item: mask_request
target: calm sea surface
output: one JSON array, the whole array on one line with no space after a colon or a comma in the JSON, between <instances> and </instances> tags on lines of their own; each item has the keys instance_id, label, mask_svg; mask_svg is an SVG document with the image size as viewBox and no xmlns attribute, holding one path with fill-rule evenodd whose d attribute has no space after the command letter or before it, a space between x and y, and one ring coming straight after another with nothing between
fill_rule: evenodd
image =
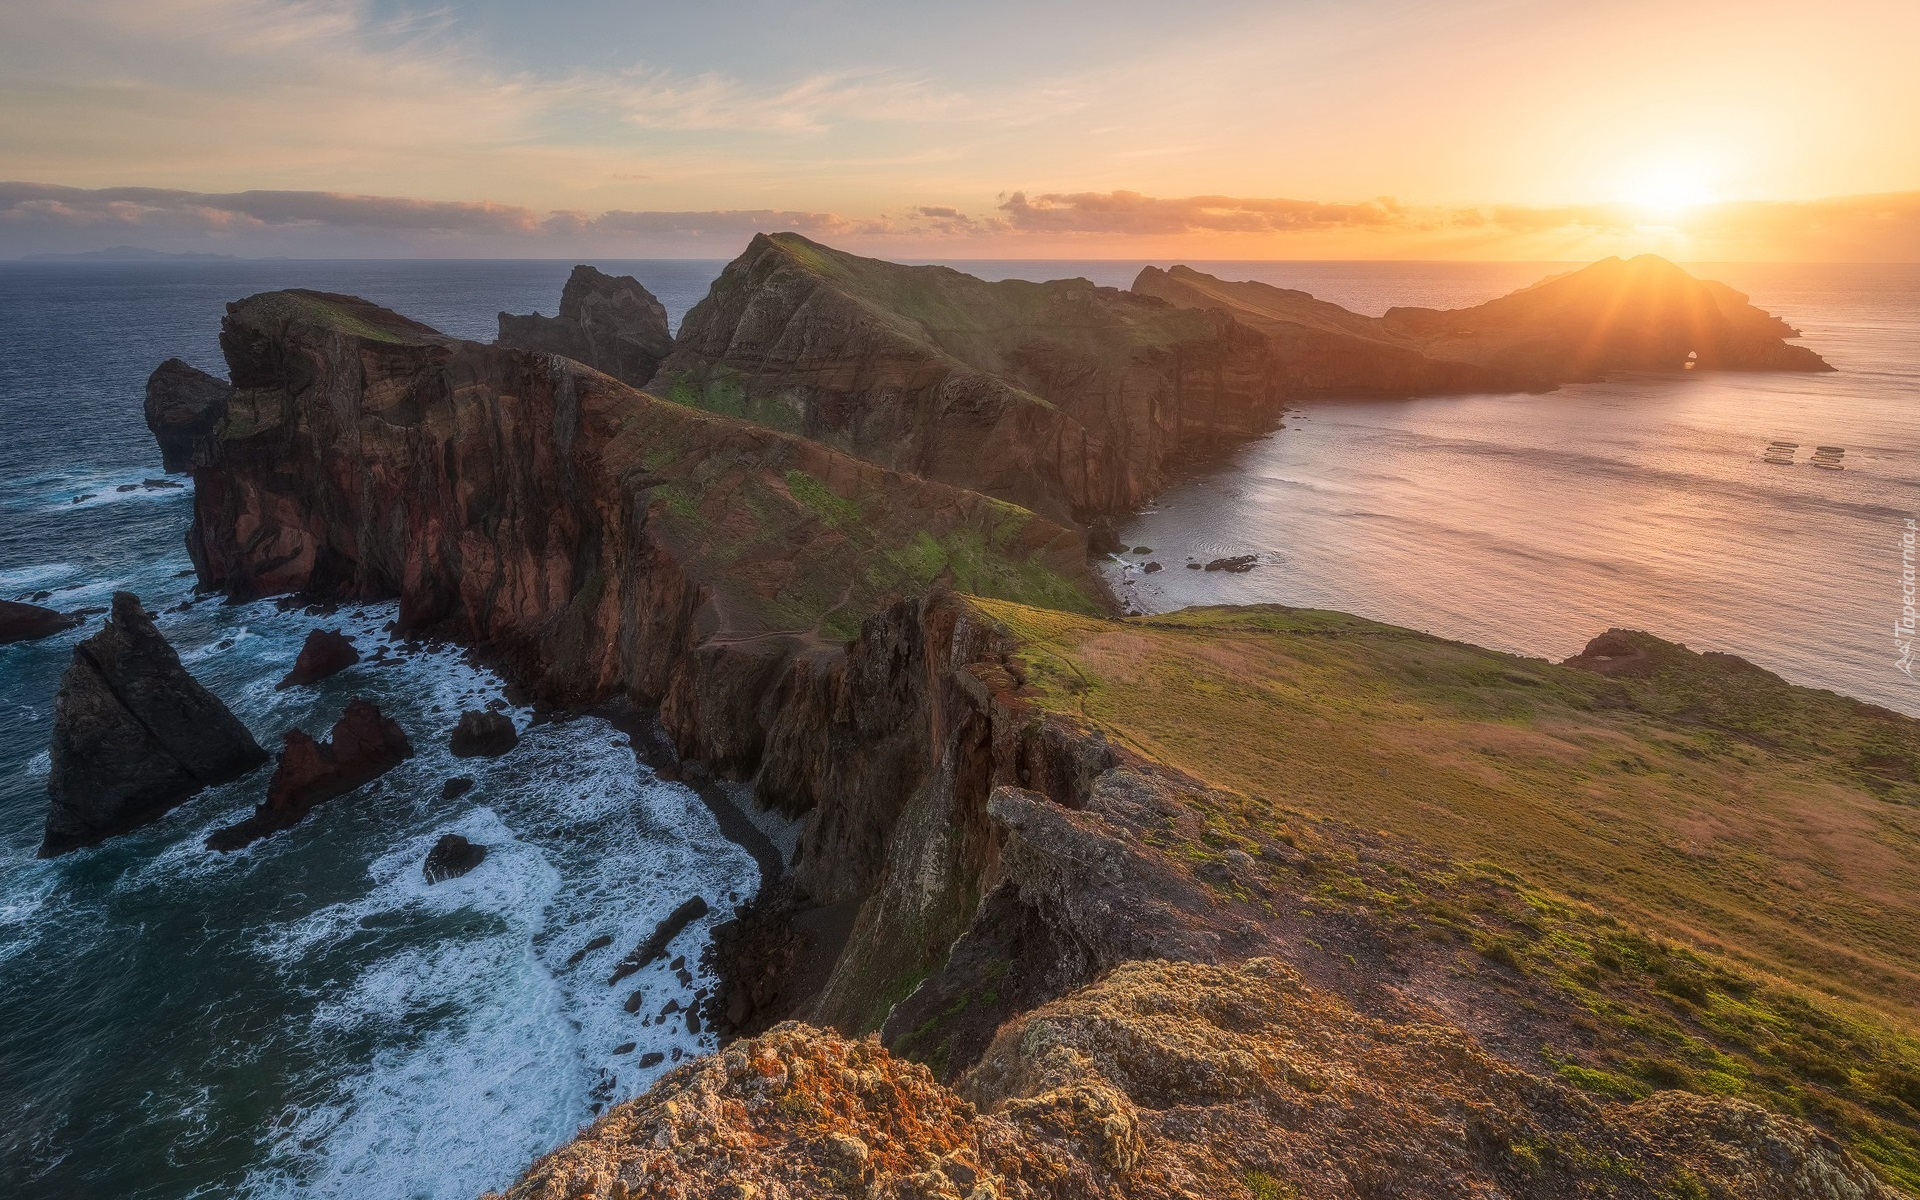
<instances>
[{"instance_id":1,"label":"calm sea surface","mask_svg":"<svg viewBox=\"0 0 1920 1200\"><path fill-rule=\"evenodd\" d=\"M0 650L0 1196L470 1197L503 1183L610 1101L633 1095L708 1038L650 1014L695 990L661 963L636 978L649 1000L632 1016L598 964L569 971L566 958L599 934L629 946L690 893L716 903L752 892L758 874L691 792L640 771L622 736L598 719L539 724L515 708L526 741L503 760L451 760L444 743L458 712L501 697L501 682L449 652L415 652L389 667L358 666L315 690L273 691L310 628L343 626L370 651L393 613L378 606L329 618L203 601L160 620L185 660L270 745L294 725L320 734L352 695L368 695L404 724L420 752L377 790L327 805L299 827L229 857L204 852L200 840L259 801L268 772L204 794L141 833L48 863L32 858L40 836L53 697L77 632ZM1731 266L1706 269L1792 321L1842 370L1833 376L1708 375L1571 387L1551 395L1306 405L1275 434L1175 491L1127 533L1154 552L1112 564L1113 578L1141 609L1258 600L1333 607L1523 653L1563 657L1607 625L1635 625L1704 649L1733 650L1793 679L1920 713L1920 690L1894 667L1902 527L1920 485L1920 268ZM141 487L161 469L139 410L145 375L168 355L220 372L217 325L225 301L285 285L358 293L463 337L491 338L497 310L553 312L569 263L0 264L0 596L95 608L126 587L159 611L193 599L182 542L191 508L185 492ZM1233 278L1263 278L1376 314L1392 304L1467 305L1533 281L1558 265L1195 264ZM678 320L720 268L709 262L599 263L647 282ZM492 848L482 868L428 888L419 863L435 838L455 830ZM1124 287L1141 263L955 263L990 278L1081 276ZM1772 438L1846 446L1846 472L1766 465L1758 452ZM1259 553L1247 576L1182 570L1188 558ZM465 773L479 785L458 801L440 800L441 781ZM675 945L693 958L704 923Z\"/></svg>"}]
</instances>

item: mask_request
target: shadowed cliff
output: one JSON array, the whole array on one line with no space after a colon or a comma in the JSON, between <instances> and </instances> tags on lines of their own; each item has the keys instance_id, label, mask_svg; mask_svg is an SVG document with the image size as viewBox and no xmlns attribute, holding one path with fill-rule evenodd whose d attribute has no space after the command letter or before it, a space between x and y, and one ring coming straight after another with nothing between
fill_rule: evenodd
<instances>
[{"instance_id":1,"label":"shadowed cliff","mask_svg":"<svg viewBox=\"0 0 1920 1200\"><path fill-rule=\"evenodd\" d=\"M987 282L948 268L903 266L835 251L795 234L758 235L685 319L674 349L650 387L660 395L815 438L884 465L1000 497L1061 521L1128 514L1167 485L1179 457L1225 448L1272 428L1285 395L1264 340L1223 315L1186 310L1080 280Z\"/></svg>"}]
</instances>

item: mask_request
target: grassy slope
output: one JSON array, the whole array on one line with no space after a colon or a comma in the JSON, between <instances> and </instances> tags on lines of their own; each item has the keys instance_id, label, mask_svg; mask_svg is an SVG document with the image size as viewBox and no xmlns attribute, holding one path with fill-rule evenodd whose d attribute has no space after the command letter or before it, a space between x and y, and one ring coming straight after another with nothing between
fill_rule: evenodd
<instances>
[{"instance_id":1,"label":"grassy slope","mask_svg":"<svg viewBox=\"0 0 1920 1200\"><path fill-rule=\"evenodd\" d=\"M844 641L884 600L939 584L969 593L1086 614L1104 611L1102 587L1087 565L1078 536L1013 505L960 489L886 471L798 438L766 432L743 422L630 393L632 399L615 410L617 432L607 451L608 468L637 493L693 571L722 595L729 635L793 632Z\"/></svg>"},{"instance_id":2,"label":"grassy slope","mask_svg":"<svg viewBox=\"0 0 1920 1200\"><path fill-rule=\"evenodd\" d=\"M1107 622L988 603L983 607L1024 639L1023 661L1044 704L1101 728L1115 741L1244 799L1218 819L1219 844L1173 848L1198 860L1279 832L1290 840L1320 820L1437 850L1441 866L1372 863L1341 850L1318 884L1321 899L1391 912L1429 936L1462 938L1480 957L1531 978L1580 1013L1563 1044L1543 1046L1544 1065L1605 1096L1669 1086L1740 1095L1819 1120L1908 1188L1920 1188L1920 975L1910 950L1920 935L1920 878L1910 868L1920 847L1920 723L1826 693L1792 687L1738 659L1696 655L1646 637L1657 670L1645 679L1613 680L1331 613L1266 607L1201 611Z\"/></svg>"}]
</instances>

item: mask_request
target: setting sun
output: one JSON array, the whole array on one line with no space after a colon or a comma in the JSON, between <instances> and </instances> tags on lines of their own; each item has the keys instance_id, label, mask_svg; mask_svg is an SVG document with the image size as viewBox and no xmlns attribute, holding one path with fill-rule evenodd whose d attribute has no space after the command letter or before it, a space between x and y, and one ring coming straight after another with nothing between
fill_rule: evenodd
<instances>
[{"instance_id":1,"label":"setting sun","mask_svg":"<svg viewBox=\"0 0 1920 1200\"><path fill-rule=\"evenodd\" d=\"M1670 166L1645 173L1623 188L1622 199L1635 206L1663 213L1672 213L1718 203L1721 198L1707 183L1698 170L1685 166Z\"/></svg>"}]
</instances>

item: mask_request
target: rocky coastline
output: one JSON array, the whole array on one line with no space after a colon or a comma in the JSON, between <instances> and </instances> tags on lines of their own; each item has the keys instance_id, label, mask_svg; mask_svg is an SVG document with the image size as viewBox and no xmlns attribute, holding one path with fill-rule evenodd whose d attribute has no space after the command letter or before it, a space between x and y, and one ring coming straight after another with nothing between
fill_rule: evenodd
<instances>
[{"instance_id":1,"label":"rocky coastline","mask_svg":"<svg viewBox=\"0 0 1920 1200\"><path fill-rule=\"evenodd\" d=\"M353 297L289 290L231 304L221 334L232 386L164 366L149 389L149 420L169 459L195 471L192 555L202 585L236 598L399 599L401 629L468 644L549 707L637 706L661 737L635 751L713 794L724 781L804 827L793 860L734 826L763 869L762 894L715 934L720 986L697 1019L735 1040L720 1055L685 1065L530 1171L509 1196L915 1196L1647 1195L1892 1196L1889 1168L1861 1146L1920 1147L1920 1109L1901 1098L1901 1054L1874 1060L1877 1080L1799 1110L1621 1072L1653 1051L1602 1028L1512 944L1540 892L1401 836L1311 815L1312 784L1286 779L1252 797L1175 760L1168 729L1093 716L1103 655L1275 653L1274 647L1405 645L1422 663L1355 692L1354 712L1388 708L1421 691L1448 643L1289 610L1218 610L1227 632L1121 620L1087 561L1090 531L1145 504L1191 458L1269 431L1288 398L1318 391L1421 392L1543 385L1648 363L1629 347L1599 363L1526 347L1489 360L1443 354L1466 320L1390 313L1385 333L1318 310L1306 332L1238 311L1174 272L1121 293L1082 282L989 285L943 268L897 268L782 235L755 238L667 347L622 281L576 272L558 320L502 317L498 345L463 342ZM1481 696L1553 696L1555 718L1612 738L1685 738L1715 676L1635 635L1611 634L1566 669L1475 651L1445 660ZM1658 311L1660 365L1759 367L1821 369L1706 291L1733 336L1701 341L1698 304ZM1824 718L1892 763L1916 752L1915 723L1848 711ZM607 338L663 351L645 392L637 357L607 358ZM1912 789L1892 770L1845 777L1861 795ZM1658 671L1584 670L1629 645Z\"/></svg>"}]
</instances>

